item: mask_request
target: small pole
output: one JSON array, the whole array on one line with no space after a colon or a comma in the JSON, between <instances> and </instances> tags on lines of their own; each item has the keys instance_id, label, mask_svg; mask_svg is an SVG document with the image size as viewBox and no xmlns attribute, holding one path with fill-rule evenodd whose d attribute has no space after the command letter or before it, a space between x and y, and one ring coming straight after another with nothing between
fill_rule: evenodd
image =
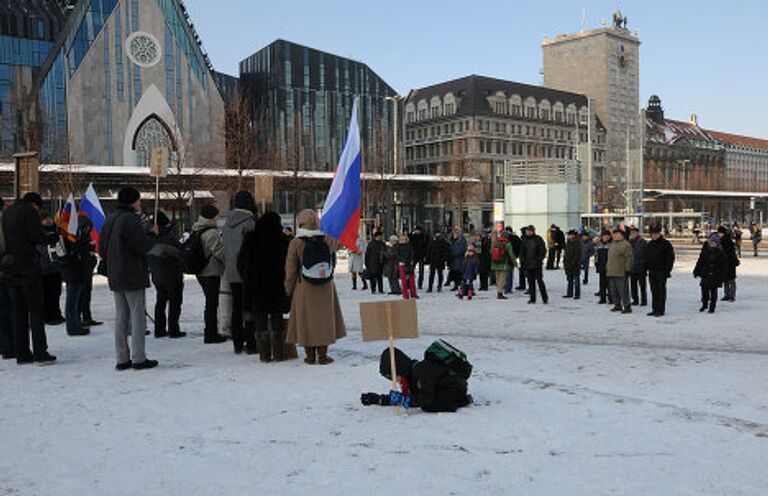
<instances>
[{"instance_id":1,"label":"small pole","mask_svg":"<svg viewBox=\"0 0 768 496\"><path fill-rule=\"evenodd\" d=\"M154 223L156 227L157 225L157 219L159 208L159 179L160 179L159 175L155 175L155 198L154 219Z\"/></svg>"},{"instance_id":2,"label":"small pole","mask_svg":"<svg viewBox=\"0 0 768 496\"><path fill-rule=\"evenodd\" d=\"M392 391L398 391L398 382L395 357L394 334L392 319L392 312L391 303L387 303L386 308L388 333L389 337L389 344L390 364L392 379ZM398 407L395 414L400 415L400 407Z\"/></svg>"}]
</instances>

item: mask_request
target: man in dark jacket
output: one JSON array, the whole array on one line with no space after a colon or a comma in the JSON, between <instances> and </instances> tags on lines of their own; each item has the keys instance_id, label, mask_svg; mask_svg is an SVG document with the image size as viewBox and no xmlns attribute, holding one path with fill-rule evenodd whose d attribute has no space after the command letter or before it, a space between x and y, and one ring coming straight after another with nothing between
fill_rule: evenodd
<instances>
[{"instance_id":1,"label":"man in dark jacket","mask_svg":"<svg viewBox=\"0 0 768 496\"><path fill-rule=\"evenodd\" d=\"M180 262L181 246L176 225L172 223L164 212L159 211L156 221L158 232L157 238L152 248L148 253L148 260L151 276L156 292L156 301L154 310L155 322L154 338L162 338L167 336L171 338L180 338L187 335L180 330L179 320L183 301L184 282ZM166 306L168 310L166 319Z\"/></svg>"},{"instance_id":2,"label":"man in dark jacket","mask_svg":"<svg viewBox=\"0 0 768 496\"><path fill-rule=\"evenodd\" d=\"M583 277L582 284L587 285L589 280L589 270L590 260L595 254L595 247L594 242L590 234L586 229L581 234L581 268L583 271Z\"/></svg>"},{"instance_id":3,"label":"man in dark jacket","mask_svg":"<svg viewBox=\"0 0 768 496\"><path fill-rule=\"evenodd\" d=\"M647 306L647 290L646 281L647 277L646 258L647 243L641 234L638 228L633 226L629 230L629 242L632 247L634 263L630 275L630 284L632 301L632 305Z\"/></svg>"},{"instance_id":4,"label":"man in dark jacket","mask_svg":"<svg viewBox=\"0 0 768 496\"><path fill-rule=\"evenodd\" d=\"M146 369L156 367L159 362L146 358L145 351L146 313L145 304L145 291L149 286L149 276L147 264L147 254L152 247L138 214L142 209L140 194L135 188L125 187L118 192L118 204L115 210L109 214L104 224L100 240L100 252L105 265L109 286L114 295L115 305L115 341L117 360L116 370L137 369ZM132 351L128 345L129 323L132 340ZM158 229L153 225L149 231L157 237Z\"/></svg>"},{"instance_id":5,"label":"man in dark jacket","mask_svg":"<svg viewBox=\"0 0 768 496\"><path fill-rule=\"evenodd\" d=\"M15 353L18 364L55 361L56 357L48 353L43 311L43 292L40 261L37 246L47 242L41 227L39 212L43 203L39 193L27 193L22 199L15 202L3 215L2 225L6 247L6 262L4 270L10 281L9 290L13 318ZM31 330L33 351L30 351L29 340Z\"/></svg>"},{"instance_id":6,"label":"man in dark jacket","mask_svg":"<svg viewBox=\"0 0 768 496\"><path fill-rule=\"evenodd\" d=\"M80 314L80 304L84 283L84 269L89 250L89 239L78 236L73 239L62 238L62 242L65 248L66 254L59 262L62 277L66 285L66 301L65 305L66 327L67 334L71 336L84 336L89 334L89 329L84 326Z\"/></svg>"},{"instance_id":7,"label":"man in dark jacket","mask_svg":"<svg viewBox=\"0 0 768 496\"><path fill-rule=\"evenodd\" d=\"M554 270L559 269L559 267L561 256L565 243L565 237L563 232L559 227L554 224L552 224L548 233L548 243L547 270Z\"/></svg>"},{"instance_id":8,"label":"man in dark jacket","mask_svg":"<svg viewBox=\"0 0 768 496\"><path fill-rule=\"evenodd\" d=\"M448 240L450 247L449 274L448 280L446 286L453 283L453 287L450 291L457 291L462 279L463 260L468 246L467 241L460 228L457 226L453 228L450 239Z\"/></svg>"},{"instance_id":9,"label":"man in dark jacket","mask_svg":"<svg viewBox=\"0 0 768 496\"><path fill-rule=\"evenodd\" d=\"M365 269L370 282L372 294L376 294L377 290L383 294L383 276L385 260L386 245L383 241L383 235L381 231L376 231L373 236L373 240L367 246L365 254Z\"/></svg>"},{"instance_id":10,"label":"man in dark jacket","mask_svg":"<svg viewBox=\"0 0 768 496\"><path fill-rule=\"evenodd\" d=\"M544 305L548 303L548 297L545 285L543 280L542 265L547 255L546 245L541 237L535 234L535 229L532 224L525 229L525 240L521 252L521 265L524 269L527 277L527 281L530 292L529 304L536 304L536 283L538 285Z\"/></svg>"},{"instance_id":11,"label":"man in dark jacket","mask_svg":"<svg viewBox=\"0 0 768 496\"><path fill-rule=\"evenodd\" d=\"M423 233L421 226L417 225L414 228L410 236L410 243L413 250L414 258L418 272L417 286L420 291L423 287L425 259L428 242L428 238Z\"/></svg>"},{"instance_id":12,"label":"man in dark jacket","mask_svg":"<svg viewBox=\"0 0 768 496\"><path fill-rule=\"evenodd\" d=\"M719 226L717 233L721 240L721 247L725 257L724 296L721 301L735 301L736 287L737 267L740 263L735 244L731 234L725 226Z\"/></svg>"},{"instance_id":13,"label":"man in dark jacket","mask_svg":"<svg viewBox=\"0 0 768 496\"><path fill-rule=\"evenodd\" d=\"M567 236L567 240L565 244L565 252L563 262L567 280L567 291L563 298L572 298L576 300L580 299L580 272L582 257L582 247L581 242L578 238L578 234L576 230L570 230Z\"/></svg>"},{"instance_id":14,"label":"man in dark jacket","mask_svg":"<svg viewBox=\"0 0 768 496\"><path fill-rule=\"evenodd\" d=\"M674 250L670 242L663 237L660 226L651 226L650 231L652 240L647 245L645 256L645 263L648 271L652 302L652 311L646 315L660 318L665 314L665 307L667 294L666 289L667 280L671 275L675 259L675 255Z\"/></svg>"},{"instance_id":15,"label":"man in dark jacket","mask_svg":"<svg viewBox=\"0 0 768 496\"><path fill-rule=\"evenodd\" d=\"M727 264L724 252L721 247L721 239L717 234L713 234L708 242L703 245L699 258L693 272L694 278L700 278L702 308L698 311L703 312L708 309L709 313L714 313L716 306L718 294L718 289L723 283L726 276Z\"/></svg>"},{"instance_id":16,"label":"man in dark jacket","mask_svg":"<svg viewBox=\"0 0 768 496\"><path fill-rule=\"evenodd\" d=\"M491 249L492 243L490 229L483 231L480 235L479 258L479 291L488 291L489 287L489 280L491 279L492 267Z\"/></svg>"},{"instance_id":17,"label":"man in dark jacket","mask_svg":"<svg viewBox=\"0 0 768 496\"><path fill-rule=\"evenodd\" d=\"M521 238L517 235L512 227L508 226L505 229L507 234L507 238L511 246L515 259L519 259L521 254L522 244ZM507 294L511 293L514 285L514 275L515 267L510 264L508 269L504 288L502 293ZM525 278L522 267L518 267L518 273L519 285L522 285L525 289Z\"/></svg>"},{"instance_id":18,"label":"man in dark jacket","mask_svg":"<svg viewBox=\"0 0 768 496\"><path fill-rule=\"evenodd\" d=\"M426 258L429 265L429 276L427 294L433 291L435 276L437 276L437 292L441 292L443 283L443 275L446 265L450 258L450 246L442 232L436 232L432 241L428 244Z\"/></svg>"},{"instance_id":19,"label":"man in dark jacket","mask_svg":"<svg viewBox=\"0 0 768 496\"><path fill-rule=\"evenodd\" d=\"M79 312L83 325L90 328L96 326L102 325L102 323L93 319L91 309L93 273L97 265L97 259L95 253L96 247L91 235L93 227L91 220L86 216L81 214L78 219L79 229L78 236L82 239L88 240L88 252L84 259L83 270L83 286L79 304Z\"/></svg>"},{"instance_id":20,"label":"man in dark jacket","mask_svg":"<svg viewBox=\"0 0 768 496\"><path fill-rule=\"evenodd\" d=\"M290 240L283 232L280 216L274 212L266 212L256 223L255 230L245 234L238 260L238 268L243 277L247 306L253 314L261 362L281 361L286 358L284 350L285 332L283 314L289 312L290 306L285 290L285 266Z\"/></svg>"}]
</instances>

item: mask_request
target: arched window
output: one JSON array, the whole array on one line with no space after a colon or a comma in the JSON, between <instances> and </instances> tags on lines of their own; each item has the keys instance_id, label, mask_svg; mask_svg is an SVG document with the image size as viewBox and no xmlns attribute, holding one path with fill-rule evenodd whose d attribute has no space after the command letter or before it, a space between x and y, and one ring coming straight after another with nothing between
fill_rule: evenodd
<instances>
[{"instance_id":1,"label":"arched window","mask_svg":"<svg viewBox=\"0 0 768 496\"><path fill-rule=\"evenodd\" d=\"M137 131L134 138L134 149L137 155L137 165L145 167L149 167L151 164L153 150L160 148L164 148L168 150L168 160L170 165L172 154L175 150L175 145L170 133L162 121L161 121L154 115L147 118Z\"/></svg>"},{"instance_id":2,"label":"arched window","mask_svg":"<svg viewBox=\"0 0 768 496\"><path fill-rule=\"evenodd\" d=\"M522 104L522 100L520 95L514 94L509 98L510 110L510 114L513 116L520 117L523 115Z\"/></svg>"},{"instance_id":3,"label":"arched window","mask_svg":"<svg viewBox=\"0 0 768 496\"><path fill-rule=\"evenodd\" d=\"M524 103L525 111L525 117L530 119L534 119L538 117L537 114L537 107L535 99L532 97L527 97Z\"/></svg>"},{"instance_id":4,"label":"arched window","mask_svg":"<svg viewBox=\"0 0 768 496\"><path fill-rule=\"evenodd\" d=\"M550 114L551 108L550 102L546 98L539 103L539 118L546 121L550 120L551 116Z\"/></svg>"},{"instance_id":5,"label":"arched window","mask_svg":"<svg viewBox=\"0 0 768 496\"><path fill-rule=\"evenodd\" d=\"M456 110L456 100L453 93L449 93L444 96L443 102L444 110L444 115L449 116L455 114Z\"/></svg>"}]
</instances>

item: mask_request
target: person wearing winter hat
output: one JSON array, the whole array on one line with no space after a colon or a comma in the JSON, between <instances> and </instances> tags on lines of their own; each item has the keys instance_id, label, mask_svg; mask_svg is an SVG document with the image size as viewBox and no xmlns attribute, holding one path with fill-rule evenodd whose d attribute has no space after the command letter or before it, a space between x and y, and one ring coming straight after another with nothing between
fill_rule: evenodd
<instances>
[{"instance_id":1,"label":"person wearing winter hat","mask_svg":"<svg viewBox=\"0 0 768 496\"><path fill-rule=\"evenodd\" d=\"M297 215L297 237L289 243L285 267L285 294L291 298L291 308L286 341L304 347L306 354L305 363L310 364L318 363L324 365L334 362L328 354L329 345L346 336L346 330L333 278L319 285L309 281L304 277L302 269L304 252L311 243L320 242L325 243L331 255L343 246L336 240L324 235L319 230L319 218L313 210L306 209ZM312 249L322 253L317 247Z\"/></svg>"},{"instance_id":2,"label":"person wearing winter hat","mask_svg":"<svg viewBox=\"0 0 768 496\"><path fill-rule=\"evenodd\" d=\"M473 244L469 244L462 264L462 282L456 297L462 300L465 295L470 300L472 300L474 293L474 281L477 277L479 270L479 259L477 254L477 250Z\"/></svg>"},{"instance_id":3,"label":"person wearing winter hat","mask_svg":"<svg viewBox=\"0 0 768 496\"><path fill-rule=\"evenodd\" d=\"M525 231L525 240L521 252L521 260L520 265L525 271L530 295L528 304L536 304L536 298L537 284L540 291L543 303L548 304L548 296L542 273L542 266L547 255L547 249L544 241L540 236L536 234L534 226L530 225Z\"/></svg>"},{"instance_id":4,"label":"person wearing winter hat","mask_svg":"<svg viewBox=\"0 0 768 496\"><path fill-rule=\"evenodd\" d=\"M153 244L151 239L146 233L138 214L142 211L142 207L139 193L135 188L127 187L118 191L118 204L115 210L110 213L104 223L100 239L100 252L106 271L110 289L114 293L115 307L115 344L117 359L116 370L155 368L159 362L147 358L145 352L146 313L145 306L145 290L150 286L147 265L147 255ZM158 231L157 226L153 225L148 231L157 237ZM132 341L132 347L128 345L129 324Z\"/></svg>"},{"instance_id":5,"label":"person wearing winter hat","mask_svg":"<svg viewBox=\"0 0 768 496\"><path fill-rule=\"evenodd\" d=\"M726 256L722 246L721 237L713 233L710 237L708 242L704 244L700 253L699 258L693 272L694 278L700 278L701 296L702 305L699 312L703 312L707 310L711 313L715 312L718 296L718 289L725 281L727 266Z\"/></svg>"},{"instance_id":6,"label":"person wearing winter hat","mask_svg":"<svg viewBox=\"0 0 768 496\"><path fill-rule=\"evenodd\" d=\"M223 343L227 339L218 333L218 316L219 294L222 275L224 271L224 251L217 221L219 210L212 204L207 204L201 208L199 217L193 226L191 236L198 236L201 242L203 254L207 262L203 268L196 276L205 297L204 318L204 344L210 344Z\"/></svg>"},{"instance_id":7,"label":"person wearing winter hat","mask_svg":"<svg viewBox=\"0 0 768 496\"><path fill-rule=\"evenodd\" d=\"M567 232L567 240L565 244L565 251L563 259L563 263L567 281L567 290L564 298L580 299L580 278L582 255L582 245L578 238L578 232L572 229Z\"/></svg>"},{"instance_id":8,"label":"person wearing winter hat","mask_svg":"<svg viewBox=\"0 0 768 496\"><path fill-rule=\"evenodd\" d=\"M737 267L740 263L735 242L729 229L722 225L718 227L717 235L720 239L723 252L725 256L725 271L723 287L724 287L724 296L721 301L735 301L736 289Z\"/></svg>"},{"instance_id":9,"label":"person wearing winter hat","mask_svg":"<svg viewBox=\"0 0 768 496\"><path fill-rule=\"evenodd\" d=\"M148 259L152 282L156 291L156 301L154 309L154 334L155 338L169 337L173 339L183 337L187 334L181 331L179 321L183 300L184 284L181 263L181 247L178 230L163 211L158 211L155 221L159 231L156 242L148 254Z\"/></svg>"},{"instance_id":10,"label":"person wearing winter hat","mask_svg":"<svg viewBox=\"0 0 768 496\"><path fill-rule=\"evenodd\" d=\"M399 274L399 266L397 258L399 239L397 235L391 235L389 238L389 243L384 255L385 260L384 271L384 276L388 279L390 290L390 295L394 295L401 294L401 290Z\"/></svg>"},{"instance_id":11,"label":"person wearing winter hat","mask_svg":"<svg viewBox=\"0 0 768 496\"><path fill-rule=\"evenodd\" d=\"M603 229L595 249L595 270L598 274L599 278L599 288L595 295L599 297L598 304L613 303L613 297L609 290L609 285L606 271L607 267L608 254L612 241L612 232L608 229Z\"/></svg>"},{"instance_id":12,"label":"person wearing winter hat","mask_svg":"<svg viewBox=\"0 0 768 496\"><path fill-rule=\"evenodd\" d=\"M375 295L378 288L379 293L383 294L383 280L386 246L383 240L382 232L377 230L373 235L373 239L366 247L364 259L364 263L366 275L370 281L371 291Z\"/></svg>"},{"instance_id":13,"label":"person wearing winter hat","mask_svg":"<svg viewBox=\"0 0 768 496\"><path fill-rule=\"evenodd\" d=\"M671 276L672 270L674 265L675 257L674 249L669 241L664 238L662 233L661 226L654 225L649 228L651 240L647 245L646 252L646 266L648 270L648 276L651 293L651 303L652 311L646 315L654 317L660 317L665 314L667 293L666 287L667 281Z\"/></svg>"}]
</instances>

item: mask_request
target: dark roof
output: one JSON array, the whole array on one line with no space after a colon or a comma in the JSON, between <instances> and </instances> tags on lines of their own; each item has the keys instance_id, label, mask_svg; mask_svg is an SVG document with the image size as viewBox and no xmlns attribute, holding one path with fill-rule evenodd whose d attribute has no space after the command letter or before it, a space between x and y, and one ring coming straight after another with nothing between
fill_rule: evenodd
<instances>
[{"instance_id":1,"label":"dark roof","mask_svg":"<svg viewBox=\"0 0 768 496\"><path fill-rule=\"evenodd\" d=\"M546 99L553 105L559 101L566 107L573 103L577 108L587 105L588 101L586 95L557 90L549 88L476 75L472 75L418 89L412 90L407 99L408 102L417 102L423 99L428 101L435 96L443 97L449 92L461 100L454 115L495 114L486 98L500 91L509 97L516 93L523 100L532 96L537 102Z\"/></svg>"}]
</instances>

